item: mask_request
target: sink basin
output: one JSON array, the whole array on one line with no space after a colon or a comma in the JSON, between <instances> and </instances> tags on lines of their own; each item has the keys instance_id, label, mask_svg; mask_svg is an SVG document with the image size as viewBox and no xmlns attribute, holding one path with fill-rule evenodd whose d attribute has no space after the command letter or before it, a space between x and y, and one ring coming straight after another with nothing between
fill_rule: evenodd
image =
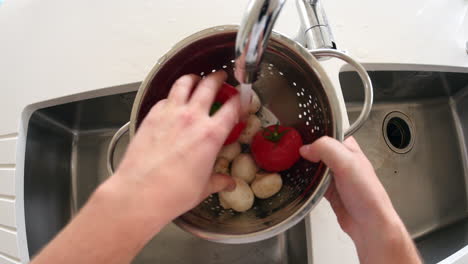
<instances>
[{"instance_id":1,"label":"sink basin","mask_svg":"<svg viewBox=\"0 0 468 264\"><path fill-rule=\"evenodd\" d=\"M31 258L64 227L82 206L96 187L108 177L105 160L107 147L112 136L118 128L129 120L135 92L130 92L67 103L36 110L29 120L27 133L24 182L25 187L24 192L27 245ZM264 241L249 244L235 245L220 244L199 239L171 224L162 230L144 249L135 259L133 263L290 263L307 263L311 245L307 243L309 228L304 220L297 225L281 235ZM114 162L118 163L128 143L128 138L122 138L117 146ZM139 84L135 84L131 90L135 90Z\"/></svg>"},{"instance_id":2,"label":"sink basin","mask_svg":"<svg viewBox=\"0 0 468 264\"><path fill-rule=\"evenodd\" d=\"M468 73L459 73L420 71L368 71L374 85L375 98L373 110L366 124L354 135L373 165L382 183L389 194L394 206L414 239L426 263L436 263L468 244L467 177L468 103ZM363 101L362 86L356 72L341 72L340 79L350 121L356 119Z\"/></svg>"}]
</instances>

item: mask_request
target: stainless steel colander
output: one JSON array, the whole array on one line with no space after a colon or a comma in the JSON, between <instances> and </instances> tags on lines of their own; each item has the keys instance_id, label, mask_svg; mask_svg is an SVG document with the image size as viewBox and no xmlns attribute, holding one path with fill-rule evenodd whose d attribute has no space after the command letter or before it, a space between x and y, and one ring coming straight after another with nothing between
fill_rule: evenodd
<instances>
[{"instance_id":1,"label":"stainless steel colander","mask_svg":"<svg viewBox=\"0 0 468 264\"><path fill-rule=\"evenodd\" d=\"M353 132L361 126L370 111L372 100L372 88L369 77L361 65L342 53L334 50L316 51L308 51L299 44L280 34L273 33L261 64L258 79L253 86L264 106L258 114L266 124L278 121L282 124L295 127L300 133L305 144L310 143L324 135L343 140L345 134L342 125L343 116L336 92L323 69L313 55L339 57L354 66L364 82L366 96L363 117L355 122L346 135ZM182 228L198 236L209 240L226 243L245 243L266 239L284 231L300 221L318 202L323 196L328 187L331 178L327 167L322 163L312 163L301 159L290 169L282 172L283 186L279 193L268 199L256 199L253 208L243 214L221 208L217 195L212 195L195 208L176 219L175 223ZM234 58L234 47L237 30L237 26L219 26L199 32L181 41L159 60L150 73L141 85L134 103L130 121L116 133L109 148L109 160L112 160L114 146L120 136L129 129L131 138L152 106L160 100L166 98L171 87L175 80L184 74L193 73L203 76L217 70L225 70L229 76L227 82L233 85L238 84L233 74ZM113 171L111 161L108 170Z\"/></svg>"}]
</instances>

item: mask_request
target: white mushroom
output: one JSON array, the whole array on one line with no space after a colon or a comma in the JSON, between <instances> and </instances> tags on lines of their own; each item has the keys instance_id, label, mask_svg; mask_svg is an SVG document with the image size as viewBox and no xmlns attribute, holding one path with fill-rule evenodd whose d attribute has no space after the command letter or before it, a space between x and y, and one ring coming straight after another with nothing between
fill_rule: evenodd
<instances>
[{"instance_id":1,"label":"white mushroom","mask_svg":"<svg viewBox=\"0 0 468 264\"><path fill-rule=\"evenodd\" d=\"M257 166L253 158L250 154L249 154L244 153L237 156L232 163L231 170L231 174L233 177L237 177L243 179L245 182L250 183L255 179L256 173L258 170Z\"/></svg>"},{"instance_id":2,"label":"white mushroom","mask_svg":"<svg viewBox=\"0 0 468 264\"><path fill-rule=\"evenodd\" d=\"M248 184L243 180L237 177L233 177L236 183L236 188L232 191L223 191L218 193L221 205L226 209L231 208L238 212L243 212L249 210L253 206L254 200L254 195Z\"/></svg>"},{"instance_id":3,"label":"white mushroom","mask_svg":"<svg viewBox=\"0 0 468 264\"><path fill-rule=\"evenodd\" d=\"M239 142L246 144L250 144L255 134L260 130L262 126L261 121L256 115L250 115L247 120L246 125L246 127L243 131L239 137Z\"/></svg>"},{"instance_id":4,"label":"white mushroom","mask_svg":"<svg viewBox=\"0 0 468 264\"><path fill-rule=\"evenodd\" d=\"M228 174L229 174L229 164L230 162L226 158L220 157L216 160L213 170L213 173Z\"/></svg>"},{"instance_id":5,"label":"white mushroom","mask_svg":"<svg viewBox=\"0 0 468 264\"><path fill-rule=\"evenodd\" d=\"M230 144L223 147L218 154L218 157L222 157L230 161L234 160L240 153L241 151L241 147L240 143L236 142L231 144Z\"/></svg>"},{"instance_id":6,"label":"white mushroom","mask_svg":"<svg viewBox=\"0 0 468 264\"><path fill-rule=\"evenodd\" d=\"M222 195L218 195L219 200L221 207L223 207L225 209L229 209L232 207L220 196Z\"/></svg>"},{"instance_id":7,"label":"white mushroom","mask_svg":"<svg viewBox=\"0 0 468 264\"><path fill-rule=\"evenodd\" d=\"M261 199L265 199L270 197L274 195L278 192L279 192L282 186L282 180L281 176L277 173L270 173L266 174L257 174L255 179L251 185L252 190L256 197Z\"/></svg>"},{"instance_id":8,"label":"white mushroom","mask_svg":"<svg viewBox=\"0 0 468 264\"><path fill-rule=\"evenodd\" d=\"M259 97L256 92L252 90L252 95L251 102L249 108L249 113L254 114L258 112L260 110L261 106L261 102L259 98Z\"/></svg>"}]
</instances>

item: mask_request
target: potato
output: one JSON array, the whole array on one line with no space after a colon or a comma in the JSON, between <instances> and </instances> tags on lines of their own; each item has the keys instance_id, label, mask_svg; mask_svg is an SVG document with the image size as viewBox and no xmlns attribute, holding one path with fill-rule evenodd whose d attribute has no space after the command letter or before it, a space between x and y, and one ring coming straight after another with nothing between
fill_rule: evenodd
<instances>
[{"instance_id":1,"label":"potato","mask_svg":"<svg viewBox=\"0 0 468 264\"><path fill-rule=\"evenodd\" d=\"M243 131L239 137L239 142L246 144L250 144L254 136L262 127L261 120L255 115L250 115L247 120L246 124L246 128Z\"/></svg>"},{"instance_id":2,"label":"potato","mask_svg":"<svg viewBox=\"0 0 468 264\"><path fill-rule=\"evenodd\" d=\"M228 206L229 207L238 212L243 212L249 210L253 206L254 200L254 195L248 184L243 180L237 177L233 177L236 183L236 188L232 191L222 191L218 193L221 204L226 210Z\"/></svg>"},{"instance_id":3,"label":"potato","mask_svg":"<svg viewBox=\"0 0 468 264\"><path fill-rule=\"evenodd\" d=\"M274 195L278 192L279 192L282 186L282 180L281 176L277 173L270 173L266 174L257 174L255 179L251 185L252 190L256 197L261 199L265 199L270 197Z\"/></svg>"},{"instance_id":4,"label":"potato","mask_svg":"<svg viewBox=\"0 0 468 264\"><path fill-rule=\"evenodd\" d=\"M230 162L226 158L220 157L216 160L213 170L213 173L228 174L229 174L229 166Z\"/></svg>"},{"instance_id":5,"label":"potato","mask_svg":"<svg viewBox=\"0 0 468 264\"><path fill-rule=\"evenodd\" d=\"M249 108L249 112L250 114L254 114L258 112L260 110L261 106L261 102L256 92L252 90L252 97L251 102Z\"/></svg>"},{"instance_id":6,"label":"potato","mask_svg":"<svg viewBox=\"0 0 468 264\"><path fill-rule=\"evenodd\" d=\"M258 168L253 158L250 154L244 153L237 156L232 163L231 170L231 174L233 177L237 177L243 179L245 182L250 183L255 179L256 173L258 170Z\"/></svg>"},{"instance_id":7,"label":"potato","mask_svg":"<svg viewBox=\"0 0 468 264\"><path fill-rule=\"evenodd\" d=\"M240 143L236 142L231 144L230 144L223 147L218 154L218 157L222 157L230 161L234 160L241 152L241 147Z\"/></svg>"}]
</instances>

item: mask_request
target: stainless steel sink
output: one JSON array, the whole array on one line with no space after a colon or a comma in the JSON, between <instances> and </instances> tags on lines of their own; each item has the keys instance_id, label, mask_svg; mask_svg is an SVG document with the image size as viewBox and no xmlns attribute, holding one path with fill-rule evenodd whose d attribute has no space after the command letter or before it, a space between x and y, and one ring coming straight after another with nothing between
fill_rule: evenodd
<instances>
[{"instance_id":1,"label":"stainless steel sink","mask_svg":"<svg viewBox=\"0 0 468 264\"><path fill-rule=\"evenodd\" d=\"M29 253L31 257L35 254L60 231L86 201L97 185L108 177L105 159L107 147L114 132L129 119L131 107L136 93L126 93L73 102L37 110L33 114L30 119L27 133L24 184L26 229ZM144 249L135 259L134 263L297 263L308 263L308 253L311 245L307 243L308 229L304 220L288 231L276 237L261 242L239 245L229 245L210 242L194 237L172 224L163 229ZM128 137L119 142L115 157L115 163L120 159L128 142Z\"/></svg>"},{"instance_id":2,"label":"stainless steel sink","mask_svg":"<svg viewBox=\"0 0 468 264\"><path fill-rule=\"evenodd\" d=\"M468 175L467 164L468 117L468 74L420 71L369 71L374 86L375 102L369 121L354 135L374 166L381 181L388 192L397 211L402 218L427 263L436 263L468 244L468 212L466 176ZM343 71L339 76L350 120L356 119L363 98L361 85L356 73Z\"/></svg>"}]
</instances>

